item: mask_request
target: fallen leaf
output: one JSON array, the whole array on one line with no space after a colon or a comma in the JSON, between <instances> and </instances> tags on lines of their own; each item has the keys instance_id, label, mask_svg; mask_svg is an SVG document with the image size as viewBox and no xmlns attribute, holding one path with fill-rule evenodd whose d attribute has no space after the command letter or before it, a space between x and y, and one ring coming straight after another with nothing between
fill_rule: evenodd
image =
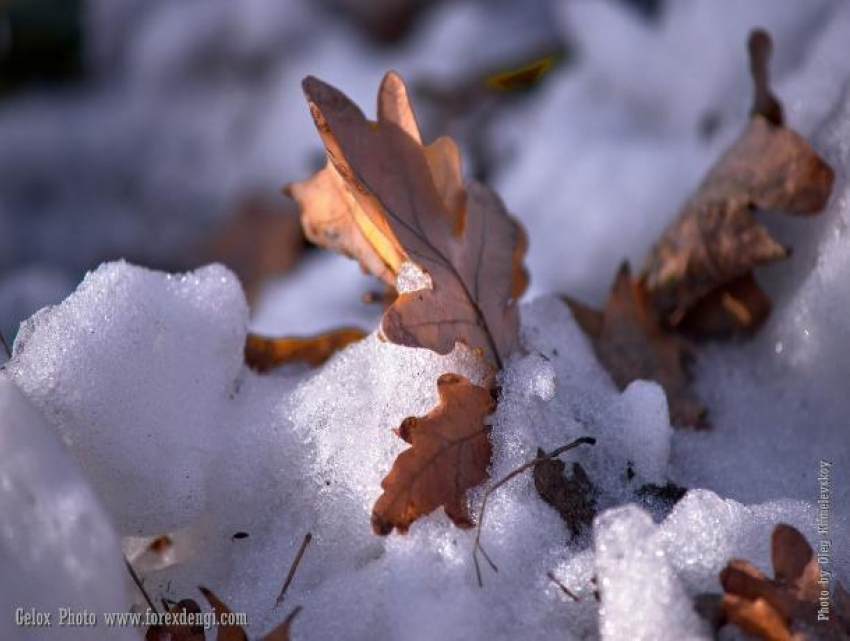
<instances>
[{"instance_id":1,"label":"fallen leaf","mask_svg":"<svg viewBox=\"0 0 850 641\"><path fill-rule=\"evenodd\" d=\"M574 461L572 476L568 477L564 474L565 463L557 458L548 458L535 464L533 474L535 488L539 496L548 504L556 510L567 525L573 537L576 536L591 524L596 514L596 488L580 464ZM547 454L539 448L536 457L541 458Z\"/></svg>"},{"instance_id":2,"label":"fallen leaf","mask_svg":"<svg viewBox=\"0 0 850 641\"><path fill-rule=\"evenodd\" d=\"M311 337L284 337L274 338L251 334L247 334L245 349L245 363L251 368L259 372L264 372L281 365L296 362L303 362L313 367L321 365L337 352L365 337L365 332L356 328L342 328Z\"/></svg>"},{"instance_id":3,"label":"fallen leaf","mask_svg":"<svg viewBox=\"0 0 850 641\"><path fill-rule=\"evenodd\" d=\"M171 625L154 625L149 627L145 634L145 641L205 641L205 634L203 625L198 624L194 625L185 625L173 624ZM187 599L175 604L169 611L173 614L177 614L186 613L198 617L201 613L201 609L195 600Z\"/></svg>"},{"instance_id":4,"label":"fallen leaf","mask_svg":"<svg viewBox=\"0 0 850 641\"><path fill-rule=\"evenodd\" d=\"M721 604L724 615L727 620L749 634L765 641L792 641L793 637L787 623L777 611L764 599L759 597L752 600L727 594L723 596Z\"/></svg>"},{"instance_id":5,"label":"fallen leaf","mask_svg":"<svg viewBox=\"0 0 850 641\"><path fill-rule=\"evenodd\" d=\"M756 30L751 36L749 46L755 93L752 117L748 126L728 151L719 159L650 254L645 270L646 289L663 323L680 326L697 303L708 295L751 273L754 267L785 258L789 254L753 216L753 210L777 210L792 214L807 215L818 213L825 207L831 193L834 176L832 169L799 134L784 125L781 107L768 87L767 60L770 50L770 39L766 32ZM742 324L750 332L767 316L764 306L765 295L754 293L755 281L749 281L747 295L742 299L724 297L723 290L708 303L715 308L713 315L731 315L727 322L692 323L698 329L717 327L724 334ZM708 314L704 304L698 315ZM747 302L757 303L753 309Z\"/></svg>"},{"instance_id":6,"label":"fallen leaf","mask_svg":"<svg viewBox=\"0 0 850 641\"><path fill-rule=\"evenodd\" d=\"M288 615L280 625L264 636L262 641L289 641L291 637L290 630L293 621L302 609L299 605Z\"/></svg>"},{"instance_id":7,"label":"fallen leaf","mask_svg":"<svg viewBox=\"0 0 850 641\"><path fill-rule=\"evenodd\" d=\"M383 230L374 227L361 209L332 164L329 160L326 166L309 179L288 185L284 189L284 193L297 201L301 208L301 221L305 236L313 243L356 259L364 270L380 278L389 285L394 286L397 270L406 258L394 239L386 237Z\"/></svg>"},{"instance_id":8,"label":"fallen leaf","mask_svg":"<svg viewBox=\"0 0 850 641\"><path fill-rule=\"evenodd\" d=\"M254 298L260 286L267 278L285 273L295 265L303 252L305 244L297 212L291 202L278 197L281 202L270 202L255 198L249 198L240 205L213 237L204 255L204 262L221 262L234 271L239 278L249 300Z\"/></svg>"},{"instance_id":9,"label":"fallen leaf","mask_svg":"<svg viewBox=\"0 0 850 641\"><path fill-rule=\"evenodd\" d=\"M631 277L628 264L624 262L617 274L604 310L598 312L569 297L564 297L577 322L590 339L597 357L620 390L624 390L632 381L639 379L653 380L660 384L666 393L671 422L678 426L709 427L706 409L690 389L691 378L688 368L693 356L693 349L687 341L662 327L650 303L642 282Z\"/></svg>"},{"instance_id":10,"label":"fallen leaf","mask_svg":"<svg viewBox=\"0 0 850 641\"><path fill-rule=\"evenodd\" d=\"M338 247L372 265L378 258L387 269L383 272L368 268L387 281L387 272L397 275L405 259L429 277L431 287L402 293L383 315L382 334L396 344L427 348L444 355L452 351L458 341L482 352L487 360L498 367L517 346L519 321L516 300L528 282L521 265L526 243L523 233L495 194L477 181L462 184L458 147L446 137L429 146L423 146L401 77L391 72L386 75L379 91L378 122L371 122L342 92L310 76L302 84L333 170L347 191L335 201L345 201L346 220L352 220L372 251L370 260L364 259L362 243L353 242L350 223ZM312 212L315 201L293 186L290 190L301 204L307 227L316 216Z\"/></svg>"},{"instance_id":11,"label":"fallen leaf","mask_svg":"<svg viewBox=\"0 0 850 641\"><path fill-rule=\"evenodd\" d=\"M795 596L799 601L815 603L822 589L819 584L820 572L817 559L811 547L803 535L795 527L782 523L775 527L771 539L771 558L776 580L785 585Z\"/></svg>"},{"instance_id":12,"label":"fallen leaf","mask_svg":"<svg viewBox=\"0 0 850 641\"><path fill-rule=\"evenodd\" d=\"M314 243L357 259L364 270L380 278L390 286L394 286L401 265L409 259L396 239L383 214L370 205L363 207L343 177L334 164L334 152L328 147L328 160L325 168L309 179L287 185L283 191L298 202L302 211L302 223L307 237ZM428 170L447 210L455 214L463 207L464 197L461 175L459 150L451 139L444 137L423 148ZM397 74L387 73L379 89L378 110L379 122L395 126L421 146L422 140L404 83ZM305 82L305 90L314 119L322 117L307 92L307 82L321 82L308 78ZM356 107L343 96L352 108L359 113Z\"/></svg>"},{"instance_id":13,"label":"fallen leaf","mask_svg":"<svg viewBox=\"0 0 850 641\"><path fill-rule=\"evenodd\" d=\"M422 418L410 417L404 420L398 430L398 435L412 446L397 457L392 468L381 484L384 491L373 507L372 526L376 534L387 535L395 528L403 534L416 519L433 511L442 506L450 520L462 527L472 526L467 506L466 491L486 479L491 453L489 427L484 424L484 418L493 410L493 401L489 390L476 386L458 374L443 374L437 382L440 403Z\"/></svg>"},{"instance_id":14,"label":"fallen leaf","mask_svg":"<svg viewBox=\"0 0 850 641\"><path fill-rule=\"evenodd\" d=\"M233 624L227 624L225 625L217 625L217 641L248 641L247 635L241 626ZM223 602L210 590L199 585L199 589L212 608L216 616L216 620L221 620L223 616L228 616L233 613L228 606Z\"/></svg>"},{"instance_id":15,"label":"fallen leaf","mask_svg":"<svg viewBox=\"0 0 850 641\"><path fill-rule=\"evenodd\" d=\"M480 509L472 555L479 587L483 587L483 583L479 559L479 552L494 571L498 571L497 566L486 552L481 542L482 527L489 499L494 492L530 468L535 468L538 464L547 460L556 458L566 452L582 445L595 445L596 439L585 435L565 445L556 448L547 453L538 448L538 453L535 458L522 464L515 468L485 491L481 500Z\"/></svg>"},{"instance_id":16,"label":"fallen leaf","mask_svg":"<svg viewBox=\"0 0 850 641\"><path fill-rule=\"evenodd\" d=\"M818 621L817 615L821 597L825 588L821 581L818 559L804 536L795 528L786 524L779 524L774 529L771 539L771 558L774 571L774 579L767 577L748 561L732 558L720 574L720 581L724 591L721 603L724 619L752 635L767 641L799 640L813 638L807 633L816 632L815 638L850 638L850 631L845 627L848 620L843 619L841 604L847 599L842 586L837 584L831 602L837 605L835 615L827 621Z\"/></svg>"},{"instance_id":17,"label":"fallen leaf","mask_svg":"<svg viewBox=\"0 0 850 641\"><path fill-rule=\"evenodd\" d=\"M746 335L754 333L760 327L770 314L772 307L771 301L758 285L750 272L713 290L694 304L683 318L677 329L688 335L718 338L726 338L736 335Z\"/></svg>"},{"instance_id":18,"label":"fallen leaf","mask_svg":"<svg viewBox=\"0 0 850 641\"><path fill-rule=\"evenodd\" d=\"M524 90L538 83L552 68L558 61L558 55L548 55L512 69L493 73L486 78L486 86L501 91L511 91Z\"/></svg>"}]
</instances>

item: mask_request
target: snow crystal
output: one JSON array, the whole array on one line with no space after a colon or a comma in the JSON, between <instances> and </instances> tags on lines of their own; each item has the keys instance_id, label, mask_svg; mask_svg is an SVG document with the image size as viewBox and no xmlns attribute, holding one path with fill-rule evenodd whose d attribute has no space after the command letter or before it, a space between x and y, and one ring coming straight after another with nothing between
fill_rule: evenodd
<instances>
[{"instance_id":1,"label":"snow crystal","mask_svg":"<svg viewBox=\"0 0 850 641\"><path fill-rule=\"evenodd\" d=\"M57 627L60 607L80 613L86 611L100 617L102 612L122 612L129 601L125 583L126 574L117 536L106 513L90 489L84 477L55 434L7 377L0 372L0 513L4 514L0 532L0 599L4 609L0 622L0 638L19 639L23 630L15 624L14 609L18 606L28 613L33 608L51 615L53 625ZM63 629L63 639L90 639L91 628L79 627ZM135 639L134 631L127 629L114 629L110 636L116 639ZM31 628L26 638L35 638L40 628Z\"/></svg>"},{"instance_id":2,"label":"snow crystal","mask_svg":"<svg viewBox=\"0 0 850 641\"><path fill-rule=\"evenodd\" d=\"M397 290L400 294L416 291L423 289L433 289L433 284L429 275L418 267L416 264L406 260L401 266L398 273L396 286Z\"/></svg>"}]
</instances>

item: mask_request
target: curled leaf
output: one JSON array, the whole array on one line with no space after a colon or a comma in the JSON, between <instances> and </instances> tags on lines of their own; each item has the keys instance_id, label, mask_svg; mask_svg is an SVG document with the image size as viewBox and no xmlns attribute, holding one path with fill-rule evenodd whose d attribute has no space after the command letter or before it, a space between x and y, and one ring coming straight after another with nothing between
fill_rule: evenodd
<instances>
[{"instance_id":1,"label":"curled leaf","mask_svg":"<svg viewBox=\"0 0 850 641\"><path fill-rule=\"evenodd\" d=\"M767 577L748 561L732 558L719 576L724 592L721 604L726 619L743 630L761 639L773 641L808 638L795 633L794 629L813 629L815 625L828 638L844 638L840 614L825 621L818 621L818 611L825 589L821 581L818 560L806 539L798 530L788 524L779 524L774 529L771 539L771 556L774 573L773 580ZM838 587L834 599L840 599Z\"/></svg>"},{"instance_id":2,"label":"curled leaf","mask_svg":"<svg viewBox=\"0 0 850 641\"><path fill-rule=\"evenodd\" d=\"M365 332L356 328L342 328L310 337L286 337L272 338L248 333L245 348L245 363L251 368L259 372L264 372L287 363L303 362L313 367L321 365L337 352L365 337Z\"/></svg>"},{"instance_id":3,"label":"curled leaf","mask_svg":"<svg viewBox=\"0 0 850 641\"><path fill-rule=\"evenodd\" d=\"M394 239L384 229L376 227L360 208L332 163L328 161L324 168L306 180L285 186L284 193L297 201L301 207L301 217L304 234L311 242L356 259L363 270L377 276L389 285L394 285L397 271L406 258Z\"/></svg>"},{"instance_id":4,"label":"curled leaf","mask_svg":"<svg viewBox=\"0 0 850 641\"><path fill-rule=\"evenodd\" d=\"M410 417L404 420L398 430L398 435L412 446L397 457L392 468L381 484L384 491L373 507L372 526L376 534L387 535L395 528L404 533L416 519L442 507L453 522L462 527L472 526L467 506L466 491L486 479L491 453L489 427L484 424L484 418L492 411L493 403L489 390L474 385L462 376L455 374L445 374L437 381L440 403L424 417Z\"/></svg>"},{"instance_id":5,"label":"curled leaf","mask_svg":"<svg viewBox=\"0 0 850 641\"><path fill-rule=\"evenodd\" d=\"M313 207L322 197L344 202L346 214L387 269L396 276L405 258L430 277L431 287L401 294L385 313L381 328L386 338L399 344L428 348L442 354L450 353L458 341L481 351L490 362L498 366L517 346L518 316L515 299L522 293L528 280L521 266L526 243L520 228L494 193L474 180L463 186L458 149L450 138L441 138L429 146L423 146L401 77L391 72L384 77L379 94L378 121L372 123L342 92L310 76L303 83L312 114L328 155L329 163L345 190L334 198L324 193L311 198L291 188L302 206L306 227L314 220ZM336 248L359 257L362 265L368 263L347 232ZM326 204L323 211L344 209L341 205ZM386 273L370 268L386 280Z\"/></svg>"},{"instance_id":6,"label":"curled leaf","mask_svg":"<svg viewBox=\"0 0 850 641\"><path fill-rule=\"evenodd\" d=\"M799 215L810 215L823 210L831 193L835 173L798 133L784 126L781 106L769 90L766 64L771 42L764 31L755 31L750 40L751 67L755 90L752 119L746 129L728 151L719 159L652 251L645 269L646 288L663 323L678 327L697 303L712 292L748 275L754 267L785 258L789 254L753 216L753 210L776 210ZM746 304L721 307L724 299L721 294L712 303L720 314L741 312L747 329L753 329L756 322L767 315L762 302L755 314ZM727 323L713 324L725 332L737 325L732 317ZM757 285L751 281L747 301L759 298L751 289Z\"/></svg>"}]
</instances>

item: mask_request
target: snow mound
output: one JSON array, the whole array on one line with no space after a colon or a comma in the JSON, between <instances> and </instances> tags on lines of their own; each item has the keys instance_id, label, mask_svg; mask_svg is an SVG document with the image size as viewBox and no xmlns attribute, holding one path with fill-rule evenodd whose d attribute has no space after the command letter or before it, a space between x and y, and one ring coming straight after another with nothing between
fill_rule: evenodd
<instances>
[{"instance_id":1,"label":"snow mound","mask_svg":"<svg viewBox=\"0 0 850 641\"><path fill-rule=\"evenodd\" d=\"M211 445L222 438L219 415L235 388L235 379L241 367L247 312L241 288L232 273L215 265L189 275L171 276L119 263L104 266L88 275L73 295L57 306L44 309L24 324L14 344L15 357L7 372L65 440L123 533L144 534L165 532L185 520L186 513L199 514L205 502L205 468L212 456Z\"/></svg>"},{"instance_id":2,"label":"snow mound","mask_svg":"<svg viewBox=\"0 0 850 641\"><path fill-rule=\"evenodd\" d=\"M53 627L59 625L59 608L68 608L78 613L120 612L126 609L129 596L125 584L126 574L117 537L108 517L80 471L57 437L17 388L0 372L0 512L3 516L0 538L0 600L4 608L0 623L0 638L20 639L24 630L15 624L15 608L20 607L26 614L32 607L51 614ZM91 627L61 628L64 639L90 639ZM137 638L131 629L113 629L110 637L121 640ZM45 628L30 628L26 638L36 638Z\"/></svg>"},{"instance_id":3,"label":"snow mound","mask_svg":"<svg viewBox=\"0 0 850 641\"><path fill-rule=\"evenodd\" d=\"M694 633L701 625L691 602L668 559L658 529L649 515L634 505L612 510L597 519L595 526L595 542L597 577L601 598L601 635L603 639L617 640L624 639L670 641L708 636ZM644 581L637 582L635 577L641 577Z\"/></svg>"},{"instance_id":4,"label":"snow mound","mask_svg":"<svg viewBox=\"0 0 850 641\"><path fill-rule=\"evenodd\" d=\"M252 635L274 626L296 603L305 606L297 625L304 638L510 638L595 633L615 639L631 628L648 638L660 626L679 638L702 638L702 623L693 614L689 598L702 591L718 590L717 573L732 554L764 562L771 525L782 519L804 527L812 515L802 503L785 500L752 509L708 492L692 491L673 510L620 507L638 500L637 490L645 483L665 484L669 479L672 435L664 394L655 383L637 381L620 393L594 357L590 344L561 300L544 297L521 307L524 354L513 357L500 375L501 401L492 417L492 483L537 454L590 434L598 441L564 455L567 463L580 462L596 486L600 514L592 530L573 540L560 516L537 496L529 472L506 484L491 497L481 539L500 572L484 571L484 590L477 586L472 556L473 532L457 529L440 510L416 522L407 536L375 537L369 516L382 480L405 445L392 431L406 416L426 414L437 401L436 379L444 372L457 372L480 384L486 372L466 348L445 355L383 343L375 333L339 353L318 370L288 366L259 377L241 365L247 313L237 282L228 271L214 265L181 277L114 262L94 271L68 300L33 317L19 335L8 374L65 440L124 535L169 533L175 543L167 561L152 562L142 539L128 536L124 543L154 598L197 598L196 586L208 585L236 611L248 612ZM307 532L313 538L283 603L276 603L283 579ZM628 619L648 584L654 597L637 622ZM566 602L549 572L582 597L578 603ZM592 597L594 576L602 592L601 609ZM483 487L472 498L475 514Z\"/></svg>"}]
</instances>

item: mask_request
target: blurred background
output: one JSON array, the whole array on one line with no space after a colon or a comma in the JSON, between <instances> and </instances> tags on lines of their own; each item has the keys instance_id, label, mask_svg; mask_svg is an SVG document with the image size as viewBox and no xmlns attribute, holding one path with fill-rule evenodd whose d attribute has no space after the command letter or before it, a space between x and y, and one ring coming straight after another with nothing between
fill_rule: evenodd
<instances>
[{"instance_id":1,"label":"blurred background","mask_svg":"<svg viewBox=\"0 0 850 641\"><path fill-rule=\"evenodd\" d=\"M218 260L238 273L252 305L254 329L268 333L310 333L344 323L367 324L381 311L360 298L378 287L350 262L305 245L294 205L279 193L283 183L304 179L323 164L323 153L300 89L301 78L310 73L338 86L373 116L377 86L386 69L398 69L411 86L414 103L426 140L448 132L461 143L466 173L490 182L529 229L533 291L562 290L594 302L602 296L620 259L639 260L719 150L734 137L745 120L750 97L744 43L751 26L766 25L776 37L775 79L791 75L831 17L836 1L761 0L733 4L699 0L0 0L0 329L11 341L21 321L43 306L59 302L101 261L123 259L159 270L184 271Z\"/></svg>"}]
</instances>

